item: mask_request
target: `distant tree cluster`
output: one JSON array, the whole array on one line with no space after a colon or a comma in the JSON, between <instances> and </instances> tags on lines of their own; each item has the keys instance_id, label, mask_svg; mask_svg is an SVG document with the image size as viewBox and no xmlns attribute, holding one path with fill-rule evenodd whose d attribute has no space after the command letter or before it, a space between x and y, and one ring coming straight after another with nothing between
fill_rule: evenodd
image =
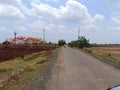
<instances>
[{"instance_id":1,"label":"distant tree cluster","mask_svg":"<svg viewBox=\"0 0 120 90\"><path fill-rule=\"evenodd\" d=\"M82 35L79 39L79 40L72 41L69 43L68 44L69 46L74 47L78 47L83 49L85 47L90 47L90 45L89 40L88 40L83 36Z\"/></svg>"},{"instance_id":2,"label":"distant tree cluster","mask_svg":"<svg viewBox=\"0 0 120 90\"><path fill-rule=\"evenodd\" d=\"M61 46L65 45L66 43L66 41L62 39L61 38L58 42L58 45Z\"/></svg>"}]
</instances>

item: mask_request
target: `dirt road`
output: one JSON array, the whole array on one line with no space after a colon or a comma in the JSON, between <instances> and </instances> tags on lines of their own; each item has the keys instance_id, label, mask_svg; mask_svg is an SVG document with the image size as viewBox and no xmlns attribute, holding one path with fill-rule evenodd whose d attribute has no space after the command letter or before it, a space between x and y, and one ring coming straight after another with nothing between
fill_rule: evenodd
<instances>
[{"instance_id":1,"label":"dirt road","mask_svg":"<svg viewBox=\"0 0 120 90\"><path fill-rule=\"evenodd\" d=\"M57 60L53 67L51 74L51 78L48 81L46 85L46 90L105 90L110 86L118 84L120 84L120 70L119 70L112 66L100 61L93 57L83 53L84 52L67 47L63 48L59 51L59 55Z\"/></svg>"}]
</instances>

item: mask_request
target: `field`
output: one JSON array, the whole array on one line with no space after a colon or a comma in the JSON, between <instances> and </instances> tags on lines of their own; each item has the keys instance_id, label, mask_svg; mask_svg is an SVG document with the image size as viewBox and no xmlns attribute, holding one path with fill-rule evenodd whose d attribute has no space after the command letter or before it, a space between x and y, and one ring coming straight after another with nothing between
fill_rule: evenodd
<instances>
[{"instance_id":1,"label":"field","mask_svg":"<svg viewBox=\"0 0 120 90\"><path fill-rule=\"evenodd\" d=\"M29 75L38 69L42 68L48 61L47 60L50 54L51 50L55 49L57 47L53 45L41 45L43 46L37 45L0 45L0 90L3 90L9 87L21 78L24 80L29 77L31 76ZM14 89L10 89L10 90L14 90ZM17 89L15 89L15 90L19 90Z\"/></svg>"},{"instance_id":2,"label":"field","mask_svg":"<svg viewBox=\"0 0 120 90\"><path fill-rule=\"evenodd\" d=\"M118 45L112 45L114 46L110 45L112 46L108 45L104 45L106 46L97 46L89 48L85 48L86 52L87 50L88 52L101 57L101 58L114 62L118 64L119 63L120 65L120 46Z\"/></svg>"},{"instance_id":3,"label":"field","mask_svg":"<svg viewBox=\"0 0 120 90\"><path fill-rule=\"evenodd\" d=\"M23 59L23 58L19 57L14 59L8 60L5 61L0 63L0 90L18 90L18 88L20 86L26 87L24 85L18 85L20 83L22 84L24 80L24 83L27 82L36 71L36 70L40 70L43 67L49 63L48 58L50 57L51 53L52 50L49 50L48 46L47 49L47 50L36 52L28 55L24 55L24 57L26 60ZM13 86L16 86L16 87L13 88L17 88L17 89L13 89L12 85ZM12 87L9 89L7 88ZM20 90L22 90L21 88ZM17 86L16 85L17 83Z\"/></svg>"},{"instance_id":4,"label":"field","mask_svg":"<svg viewBox=\"0 0 120 90\"><path fill-rule=\"evenodd\" d=\"M39 46L33 45L0 45L0 62L6 61L12 59L13 59L17 57L23 57L24 59L24 55L28 55L34 53L34 52L38 52L46 50L50 50L56 47L53 45L45 45L41 46L37 45Z\"/></svg>"}]
</instances>

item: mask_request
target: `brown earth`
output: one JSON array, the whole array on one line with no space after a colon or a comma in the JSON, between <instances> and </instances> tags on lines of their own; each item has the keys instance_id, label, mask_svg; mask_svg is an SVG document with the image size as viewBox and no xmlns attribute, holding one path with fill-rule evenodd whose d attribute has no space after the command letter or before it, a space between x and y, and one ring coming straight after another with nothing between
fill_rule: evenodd
<instances>
[{"instance_id":1,"label":"brown earth","mask_svg":"<svg viewBox=\"0 0 120 90\"><path fill-rule=\"evenodd\" d=\"M35 46L25 45L27 46L23 45L13 45L15 46L11 45L0 45L0 62L6 61L12 59L16 58L17 57L24 57L24 55L33 54L31 53L38 52L46 50L50 50L56 47L52 45L39 46Z\"/></svg>"}]
</instances>

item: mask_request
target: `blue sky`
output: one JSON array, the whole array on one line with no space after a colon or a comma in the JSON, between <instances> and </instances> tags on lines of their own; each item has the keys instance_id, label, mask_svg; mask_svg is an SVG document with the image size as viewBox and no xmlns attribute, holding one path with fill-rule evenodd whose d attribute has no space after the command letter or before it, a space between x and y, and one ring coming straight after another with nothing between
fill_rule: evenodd
<instances>
[{"instance_id":1,"label":"blue sky","mask_svg":"<svg viewBox=\"0 0 120 90\"><path fill-rule=\"evenodd\" d=\"M48 42L56 42L60 39L64 39L68 42L72 40L76 40L77 39L78 31L78 27L80 27L80 35L85 37L90 40L91 43L120 43L120 0L0 0L0 42L2 42L9 38L13 37L15 31L17 32L17 36L22 36L39 38L43 38L43 33L42 35L43 26L45 30L46 40Z\"/></svg>"}]
</instances>

